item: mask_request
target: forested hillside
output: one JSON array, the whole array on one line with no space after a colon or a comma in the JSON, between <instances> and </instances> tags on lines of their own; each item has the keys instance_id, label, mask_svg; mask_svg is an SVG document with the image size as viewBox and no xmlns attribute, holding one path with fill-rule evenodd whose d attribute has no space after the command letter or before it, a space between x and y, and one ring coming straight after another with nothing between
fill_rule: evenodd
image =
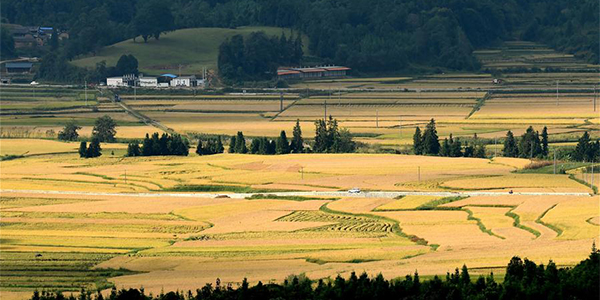
<instances>
[{"instance_id":1,"label":"forested hillside","mask_svg":"<svg viewBox=\"0 0 600 300\"><path fill-rule=\"evenodd\" d=\"M79 55L93 53L103 46L138 36L143 37L139 41L160 37L161 33L180 28L201 27L234 27L246 25L262 25L292 28L304 32L310 39L309 48L312 54L322 58L327 62L346 65L363 72L383 72L403 69L410 63L460 70L479 68L471 50L502 40L522 39L546 43L558 49L573 53L589 62L598 63L598 2L594 0L571 1L567 0L546 1L540 0L477 0L451 1L433 0L429 1L361 0L220 0L128 1L106 0L89 1L67 0L46 1L42 0L2 0L2 21L11 23L52 26L69 31L70 36L61 53L67 59L72 59Z\"/></svg>"}]
</instances>

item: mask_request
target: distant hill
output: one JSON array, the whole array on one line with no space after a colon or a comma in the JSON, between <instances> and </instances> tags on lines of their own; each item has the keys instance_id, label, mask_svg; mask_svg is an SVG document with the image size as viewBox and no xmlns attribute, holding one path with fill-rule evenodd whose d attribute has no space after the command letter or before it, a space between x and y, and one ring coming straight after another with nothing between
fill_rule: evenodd
<instances>
[{"instance_id":1,"label":"distant hill","mask_svg":"<svg viewBox=\"0 0 600 300\"><path fill-rule=\"evenodd\" d=\"M114 66L122 54L132 54L138 59L140 72L149 74L178 73L180 63L182 74L201 74L203 67L210 69L216 69L219 45L226 39L237 34L247 35L252 32L263 31L268 34L279 36L283 32L289 37L291 33L290 29L273 27L240 27L236 29L218 28L195 28L178 30L162 35L159 40L149 39L147 44L143 43L142 38L137 38L135 43L130 39L102 48L97 55L74 60L73 64L82 67L94 67L97 62L106 61L108 66ZM304 38L305 50L308 43L308 38Z\"/></svg>"}]
</instances>

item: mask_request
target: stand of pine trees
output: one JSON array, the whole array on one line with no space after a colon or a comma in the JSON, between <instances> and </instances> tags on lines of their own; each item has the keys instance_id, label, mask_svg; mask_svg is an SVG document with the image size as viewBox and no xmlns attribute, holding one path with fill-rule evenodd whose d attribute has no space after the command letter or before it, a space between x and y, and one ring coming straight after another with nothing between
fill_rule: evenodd
<instances>
[{"instance_id":1,"label":"stand of pine trees","mask_svg":"<svg viewBox=\"0 0 600 300\"><path fill-rule=\"evenodd\" d=\"M573 150L571 157L574 161L595 162L600 161L600 140L596 140L596 142L593 142L590 137L588 132L586 131L578 141L577 147Z\"/></svg>"},{"instance_id":2,"label":"stand of pine trees","mask_svg":"<svg viewBox=\"0 0 600 300\"><path fill-rule=\"evenodd\" d=\"M417 155L433 155L449 157L469 157L486 158L486 151L485 146L475 133L471 144L465 143L464 152L463 149L462 144L459 138L455 138L450 134L449 138L445 138L442 144L440 145L436 127L435 120L431 119L427 125L425 130L422 135L418 125L413 136L413 152Z\"/></svg>"},{"instance_id":3,"label":"stand of pine trees","mask_svg":"<svg viewBox=\"0 0 600 300\"><path fill-rule=\"evenodd\" d=\"M204 141L201 139L199 139L198 144L196 151L197 155L210 155L222 153L224 152L224 147L220 136L219 136L215 138L208 138Z\"/></svg>"},{"instance_id":4,"label":"stand of pine trees","mask_svg":"<svg viewBox=\"0 0 600 300\"><path fill-rule=\"evenodd\" d=\"M171 135L163 133L160 137L158 133L153 133L151 137L147 134L142 143L142 147L140 148L137 142L129 144L128 149L127 156L168 156L172 155L179 156L187 156L189 153L189 141L177 134Z\"/></svg>"},{"instance_id":5,"label":"stand of pine trees","mask_svg":"<svg viewBox=\"0 0 600 300\"><path fill-rule=\"evenodd\" d=\"M329 116L328 120L320 119L315 122L315 137L314 141L313 152L320 153L351 153L356 151L356 144L352 139L351 133L345 128L339 128L337 120L330 116Z\"/></svg>"},{"instance_id":6,"label":"stand of pine trees","mask_svg":"<svg viewBox=\"0 0 600 300\"><path fill-rule=\"evenodd\" d=\"M86 142L82 141L80 144L79 151L78 151L81 158L93 158L98 157L102 155L101 151L102 151L100 144L100 142L98 138L93 138L88 147Z\"/></svg>"},{"instance_id":7,"label":"stand of pine trees","mask_svg":"<svg viewBox=\"0 0 600 300\"><path fill-rule=\"evenodd\" d=\"M517 140L511 131L508 131L504 142L503 151L503 155L506 157L535 158L544 158L548 156L548 136L547 127L544 127L541 135L530 126L529 126L524 134Z\"/></svg>"},{"instance_id":8,"label":"stand of pine trees","mask_svg":"<svg viewBox=\"0 0 600 300\"><path fill-rule=\"evenodd\" d=\"M429 280L421 280L417 272L412 276L408 275L402 280L387 280L380 274L375 277L370 277L365 273L358 276L353 272L347 279L338 275L335 279L325 280L321 279L316 283L305 277L295 277L280 284L274 283L264 284L260 282L251 288L245 278L238 288L207 284L194 292L177 292L161 293L155 296L145 294L143 289L113 289L107 297L110 300L218 300L275 299L351 300L366 299L429 299L433 300L458 299L478 299L501 300L528 299L597 299L600 292L600 253L594 248L589 257L572 268L558 268L551 260L546 266L513 256L507 266L503 283L496 282L492 274L486 277L480 276L473 281L466 265L452 273L447 273L444 280L436 276ZM75 300L74 295L67 298L60 293L44 292L40 293L36 291L30 300L55 300L64 299ZM83 289L77 300L104 300L104 296L99 293L95 296Z\"/></svg>"}]
</instances>

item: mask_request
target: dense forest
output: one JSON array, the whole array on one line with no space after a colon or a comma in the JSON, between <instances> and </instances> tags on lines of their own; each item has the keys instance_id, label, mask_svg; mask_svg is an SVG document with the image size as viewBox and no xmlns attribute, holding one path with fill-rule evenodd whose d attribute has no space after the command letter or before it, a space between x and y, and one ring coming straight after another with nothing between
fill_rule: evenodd
<instances>
[{"instance_id":1,"label":"dense forest","mask_svg":"<svg viewBox=\"0 0 600 300\"><path fill-rule=\"evenodd\" d=\"M90 1L66 0L2 0L1 21L11 23L52 26L69 32L71 38L62 45L61 56L68 60L83 54L95 53L103 46L138 36L144 39L159 38L161 33L180 28L199 27L234 27L248 25L263 25L288 27L304 33L310 38L309 48L312 55L320 57L324 62L346 65L361 72L386 72L400 70L414 64L453 69L478 69L478 64L472 53L472 49L490 45L501 40L520 39L543 42L558 49L573 53L590 62L598 63L599 43L599 31L598 0L557 0L553 1L535 0L433 0L429 1L363 0L187 0L163 1L159 0L139 1L98 0Z\"/></svg>"},{"instance_id":2,"label":"dense forest","mask_svg":"<svg viewBox=\"0 0 600 300\"><path fill-rule=\"evenodd\" d=\"M551 261L546 266L513 256L506 268L506 274L502 283L496 282L492 274L486 277L472 278L466 266L446 275L444 280L436 276L430 280L421 280L417 272L413 276L409 275L402 280L386 280L381 274L375 277L370 277L365 273L359 276L354 273L347 279L339 276L331 280L319 280L315 283L304 276L292 277L280 284L259 284L250 287L246 280L238 287L208 284L195 292L169 292L154 296L145 294L143 289L113 289L107 298L111 300L202 300L220 299L224 300L265 299L326 299L330 300L377 299L488 299L492 300L501 299L513 300L518 299L598 299L600 292L600 253L594 248L589 257L572 268L559 268ZM30 300L57 300L66 298L61 294L35 292ZM83 290L78 300L104 300L102 294L93 295ZM72 295L69 299L76 300Z\"/></svg>"}]
</instances>

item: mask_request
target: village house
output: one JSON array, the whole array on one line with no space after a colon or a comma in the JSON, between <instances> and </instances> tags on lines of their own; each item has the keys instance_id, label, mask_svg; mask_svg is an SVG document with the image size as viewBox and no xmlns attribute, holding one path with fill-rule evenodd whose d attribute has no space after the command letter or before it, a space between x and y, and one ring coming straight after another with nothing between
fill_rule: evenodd
<instances>
[{"instance_id":1,"label":"village house","mask_svg":"<svg viewBox=\"0 0 600 300\"><path fill-rule=\"evenodd\" d=\"M124 81L122 76L118 76L120 77L110 77L106 79L106 83L108 87L123 87L127 86L126 82Z\"/></svg>"},{"instance_id":2,"label":"village house","mask_svg":"<svg viewBox=\"0 0 600 300\"><path fill-rule=\"evenodd\" d=\"M7 74L19 74L30 73L30 72L32 68L33 64L29 62L9 62L5 64L5 69Z\"/></svg>"},{"instance_id":3,"label":"village house","mask_svg":"<svg viewBox=\"0 0 600 300\"><path fill-rule=\"evenodd\" d=\"M197 86L197 80L195 75L190 75L192 76L182 76L172 79L170 83L171 87L193 87Z\"/></svg>"},{"instance_id":4,"label":"village house","mask_svg":"<svg viewBox=\"0 0 600 300\"><path fill-rule=\"evenodd\" d=\"M141 75L139 78L138 82L140 87L158 87L158 78L156 77L149 77Z\"/></svg>"}]
</instances>

